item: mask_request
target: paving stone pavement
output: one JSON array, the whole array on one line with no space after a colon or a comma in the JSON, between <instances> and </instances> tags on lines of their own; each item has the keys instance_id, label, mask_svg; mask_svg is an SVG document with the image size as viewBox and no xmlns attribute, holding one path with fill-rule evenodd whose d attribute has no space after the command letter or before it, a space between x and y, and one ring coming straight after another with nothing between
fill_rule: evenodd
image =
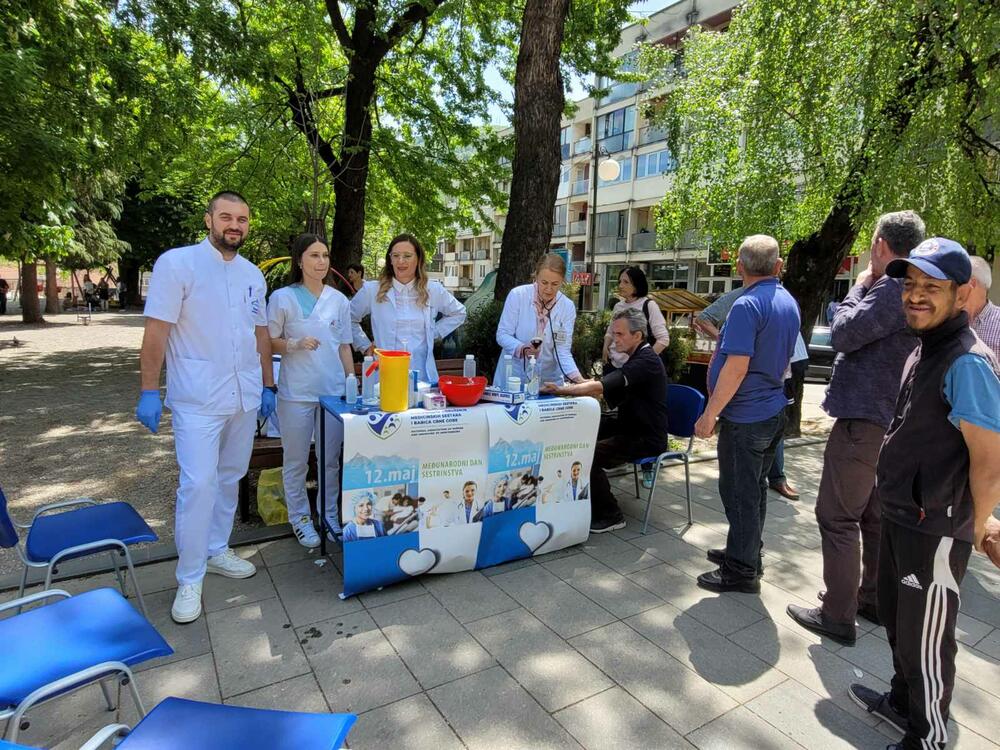
<instances>
[{"instance_id":1,"label":"paving stone pavement","mask_svg":"<svg viewBox=\"0 0 1000 750\"><path fill-rule=\"evenodd\" d=\"M794 503L772 494L768 514L762 594L713 594L697 588L694 576L709 569L704 550L724 544L726 523L718 496L714 461L692 465L694 526L687 527L681 470L665 469L656 495L649 534L640 534L641 504L633 498L631 475L612 480L630 522L626 530L593 537L574 548L485 570L429 577L341 601L341 557L333 553L324 564L290 538L238 550L258 565L259 573L249 580L205 579L205 617L183 627L170 621L173 562L140 567L139 577L153 621L178 653L138 668L135 678L148 708L168 694L249 706L314 711L352 711L361 715L348 743L352 749L389 749L695 748L719 750L806 748L884 748L898 733L859 709L845 693L855 680L884 689L892 669L884 631L861 621L857 646L848 649L797 627L783 611L789 602L813 603L823 578L814 511L823 445L790 449L786 460L791 480L802 489L802 500ZM1000 695L1000 572L974 554L963 588L950 748L997 748ZM75 749L100 726L115 720L134 722L137 713L124 693L119 710L108 713L95 686L39 708L22 740L45 748ZM106 574L59 584L73 592L113 582Z\"/></svg>"}]
</instances>

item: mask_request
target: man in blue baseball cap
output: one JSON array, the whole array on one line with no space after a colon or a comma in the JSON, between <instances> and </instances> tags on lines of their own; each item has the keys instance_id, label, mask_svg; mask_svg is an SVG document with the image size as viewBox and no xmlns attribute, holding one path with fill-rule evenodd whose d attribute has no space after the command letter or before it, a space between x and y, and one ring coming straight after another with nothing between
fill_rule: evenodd
<instances>
[{"instance_id":1,"label":"man in blue baseball cap","mask_svg":"<svg viewBox=\"0 0 1000 750\"><path fill-rule=\"evenodd\" d=\"M849 688L854 701L905 733L895 748L944 748L947 741L946 726L955 677L955 630L961 584L973 548L986 552L1000 544L1000 522L992 516L1000 494L1000 368L992 352L970 328L966 308L970 290L971 262L960 244L944 238L929 238L912 250L908 258L892 260L885 270L890 277L904 278L902 297L907 323L921 341L906 365L894 415L881 449L876 470L876 488L883 512L878 571L878 615L886 629L895 667L890 692L883 694L856 683Z\"/></svg>"}]
</instances>

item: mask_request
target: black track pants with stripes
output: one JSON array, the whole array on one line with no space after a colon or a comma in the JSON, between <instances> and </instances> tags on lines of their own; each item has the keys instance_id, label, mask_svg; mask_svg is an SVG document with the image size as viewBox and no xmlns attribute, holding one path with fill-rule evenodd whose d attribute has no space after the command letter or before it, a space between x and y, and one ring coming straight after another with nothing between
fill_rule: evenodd
<instances>
[{"instance_id":1,"label":"black track pants with stripes","mask_svg":"<svg viewBox=\"0 0 1000 750\"><path fill-rule=\"evenodd\" d=\"M889 521L883 515L878 570L878 614L885 626L892 653L894 670L891 686L891 701L894 707L909 715L909 728L899 747L909 749L944 748L948 738L946 726L955 678L955 629L959 603L959 587L965 574L972 548L972 544L951 538L928 535Z\"/></svg>"}]
</instances>

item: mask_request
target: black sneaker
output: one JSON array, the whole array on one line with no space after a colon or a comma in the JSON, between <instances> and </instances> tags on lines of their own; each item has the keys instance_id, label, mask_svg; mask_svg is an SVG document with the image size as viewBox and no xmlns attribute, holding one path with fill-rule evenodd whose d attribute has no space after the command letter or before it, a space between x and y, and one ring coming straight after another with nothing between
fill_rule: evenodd
<instances>
[{"instance_id":1,"label":"black sneaker","mask_svg":"<svg viewBox=\"0 0 1000 750\"><path fill-rule=\"evenodd\" d=\"M861 684L852 684L849 689L849 693L852 699L869 713L874 715L890 724L903 734L907 732L908 720L906 715L899 712L892 706L889 693L880 693Z\"/></svg>"},{"instance_id":2,"label":"black sneaker","mask_svg":"<svg viewBox=\"0 0 1000 750\"><path fill-rule=\"evenodd\" d=\"M617 518L599 519L593 520L590 525L590 532L596 534L604 533L625 528L626 522L623 516L619 515Z\"/></svg>"}]
</instances>

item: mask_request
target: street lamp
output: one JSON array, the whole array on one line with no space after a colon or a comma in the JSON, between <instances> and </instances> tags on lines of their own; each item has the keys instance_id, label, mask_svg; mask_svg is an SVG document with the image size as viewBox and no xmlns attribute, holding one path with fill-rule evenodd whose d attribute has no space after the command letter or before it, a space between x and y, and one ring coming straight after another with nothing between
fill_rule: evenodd
<instances>
[{"instance_id":1,"label":"street lamp","mask_svg":"<svg viewBox=\"0 0 1000 750\"><path fill-rule=\"evenodd\" d=\"M617 180L621 172L621 165L610 154L604 146L596 144L593 150L593 160L589 230L588 244L589 248L588 272L590 276L591 298L593 297L593 288L596 277L596 264L595 260L597 235L597 193L599 180L612 181ZM578 302L582 310L583 296L582 287ZM600 161L601 157L605 157L603 161Z\"/></svg>"}]
</instances>

